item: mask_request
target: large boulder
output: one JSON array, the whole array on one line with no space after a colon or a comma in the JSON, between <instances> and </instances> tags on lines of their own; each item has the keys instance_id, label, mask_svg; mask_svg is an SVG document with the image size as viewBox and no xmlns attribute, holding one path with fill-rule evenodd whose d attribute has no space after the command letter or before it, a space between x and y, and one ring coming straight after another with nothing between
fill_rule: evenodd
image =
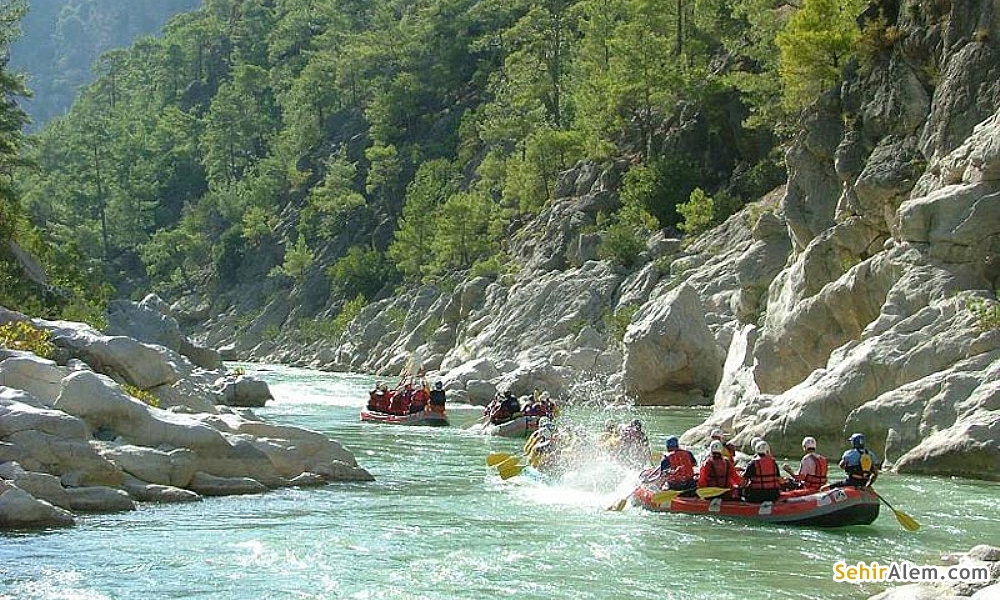
<instances>
[{"instance_id":1,"label":"large boulder","mask_svg":"<svg viewBox=\"0 0 1000 600\"><path fill-rule=\"evenodd\" d=\"M676 404L707 403L721 380L724 352L718 346L704 319L704 313L699 297L691 286L682 285L668 294L653 301L642 308L634 317L626 332L623 343L625 348L623 381L626 393L635 395L641 404Z\"/></svg>"},{"instance_id":2,"label":"large boulder","mask_svg":"<svg viewBox=\"0 0 1000 600\"><path fill-rule=\"evenodd\" d=\"M127 493L120 489L101 486L88 486L90 487L67 488L66 491L70 499L71 509L75 512L108 513L135 510L135 505Z\"/></svg>"},{"instance_id":3,"label":"large boulder","mask_svg":"<svg viewBox=\"0 0 1000 600\"><path fill-rule=\"evenodd\" d=\"M69 526L75 524L75 518L69 511L53 506L47 502L35 498L27 492L0 480L0 529L43 528Z\"/></svg>"},{"instance_id":4,"label":"large boulder","mask_svg":"<svg viewBox=\"0 0 1000 600\"><path fill-rule=\"evenodd\" d=\"M110 303L107 311L108 323L107 334L114 336L127 336L144 343L162 346L185 356L195 365L208 370L216 370L222 366L220 356L217 351L194 344L181 331L178 323L171 313L171 309L164 301L154 294L150 294L139 303L126 300L117 300Z\"/></svg>"},{"instance_id":5,"label":"large boulder","mask_svg":"<svg viewBox=\"0 0 1000 600\"><path fill-rule=\"evenodd\" d=\"M62 379L68 372L66 368L58 366L55 362L40 358L33 354L8 358L0 363L0 386L23 390L39 401L44 406L51 407L59 393Z\"/></svg>"},{"instance_id":6,"label":"large boulder","mask_svg":"<svg viewBox=\"0 0 1000 600\"><path fill-rule=\"evenodd\" d=\"M63 389L54 407L85 420L92 430L107 430L127 442L142 446L157 447L162 445L173 448L188 448L211 454L226 454L230 449L229 445L219 432L186 415L169 412L149 406L127 394L108 378L91 372L83 371L71 374L63 380Z\"/></svg>"},{"instance_id":7,"label":"large boulder","mask_svg":"<svg viewBox=\"0 0 1000 600\"><path fill-rule=\"evenodd\" d=\"M144 390L176 382L181 377L171 363L169 349L142 343L132 338L121 336L107 336L83 324L63 321L55 322L36 320L37 325L50 331L53 344L70 352L74 357L82 360L96 371L133 385Z\"/></svg>"},{"instance_id":8,"label":"large boulder","mask_svg":"<svg viewBox=\"0 0 1000 600\"><path fill-rule=\"evenodd\" d=\"M197 466L193 451L183 448L169 450L126 444L116 444L111 443L102 445L99 449L100 454L120 467L125 473L148 483L184 488L189 484Z\"/></svg>"},{"instance_id":9,"label":"large boulder","mask_svg":"<svg viewBox=\"0 0 1000 600\"><path fill-rule=\"evenodd\" d=\"M223 403L229 406L244 407L263 407L267 401L273 398L269 388L265 381L246 375L240 375L233 379L226 379L221 391Z\"/></svg>"},{"instance_id":10,"label":"large boulder","mask_svg":"<svg viewBox=\"0 0 1000 600\"><path fill-rule=\"evenodd\" d=\"M247 477L220 477L198 471L194 476L188 486L191 490L203 496L218 496L235 495L258 494L267 491L267 487L258 481Z\"/></svg>"}]
</instances>

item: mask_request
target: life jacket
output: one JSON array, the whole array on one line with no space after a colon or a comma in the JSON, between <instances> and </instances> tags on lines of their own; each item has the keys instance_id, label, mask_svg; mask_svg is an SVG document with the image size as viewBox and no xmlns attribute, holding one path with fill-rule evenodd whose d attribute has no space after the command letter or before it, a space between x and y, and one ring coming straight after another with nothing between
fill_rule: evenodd
<instances>
[{"instance_id":1,"label":"life jacket","mask_svg":"<svg viewBox=\"0 0 1000 600\"><path fill-rule=\"evenodd\" d=\"M731 469L734 468L731 461L724 458L720 458L710 457L705 465L708 467L708 475L706 487L712 487L729 488L731 485Z\"/></svg>"},{"instance_id":2,"label":"life jacket","mask_svg":"<svg viewBox=\"0 0 1000 600\"><path fill-rule=\"evenodd\" d=\"M815 474L806 474L803 479L806 488L819 488L827 483L828 473L828 461L825 456L815 453L811 453L803 457L803 462L807 457L812 457L815 467Z\"/></svg>"},{"instance_id":3,"label":"life jacket","mask_svg":"<svg viewBox=\"0 0 1000 600\"><path fill-rule=\"evenodd\" d=\"M419 389L412 395L410 407L411 412L422 411L427 403L428 397L427 391L423 389Z\"/></svg>"},{"instance_id":4,"label":"life jacket","mask_svg":"<svg viewBox=\"0 0 1000 600\"><path fill-rule=\"evenodd\" d=\"M391 399L392 393L377 392L372 406L376 412L388 413Z\"/></svg>"},{"instance_id":5,"label":"life jacket","mask_svg":"<svg viewBox=\"0 0 1000 600\"><path fill-rule=\"evenodd\" d=\"M679 482L688 481L694 478L694 473L695 459L693 455L690 451L677 449L665 455L671 469L670 473L667 478L667 482Z\"/></svg>"},{"instance_id":6,"label":"life jacket","mask_svg":"<svg viewBox=\"0 0 1000 600\"><path fill-rule=\"evenodd\" d=\"M844 468L851 479L866 480L870 478L873 472L874 462L874 456L866 449L854 449L859 455L859 459L857 464L849 464Z\"/></svg>"},{"instance_id":7,"label":"life jacket","mask_svg":"<svg viewBox=\"0 0 1000 600\"><path fill-rule=\"evenodd\" d=\"M753 468L749 483L745 488L749 490L767 490L780 489L781 485L781 479L776 461L769 455L755 457L750 461Z\"/></svg>"},{"instance_id":8,"label":"life jacket","mask_svg":"<svg viewBox=\"0 0 1000 600\"><path fill-rule=\"evenodd\" d=\"M412 391L404 390L395 393L390 401L389 408L391 413L399 415L404 415L408 413L410 402L412 395Z\"/></svg>"}]
</instances>

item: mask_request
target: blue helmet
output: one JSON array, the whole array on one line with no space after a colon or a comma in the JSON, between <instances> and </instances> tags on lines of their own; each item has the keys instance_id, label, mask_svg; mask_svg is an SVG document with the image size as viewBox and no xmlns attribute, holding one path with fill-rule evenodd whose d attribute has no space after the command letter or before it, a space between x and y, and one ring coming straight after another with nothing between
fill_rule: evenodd
<instances>
[{"instance_id":1,"label":"blue helmet","mask_svg":"<svg viewBox=\"0 0 1000 600\"><path fill-rule=\"evenodd\" d=\"M863 449L865 445L865 438L864 434L860 433L855 433L850 436L849 440L855 449Z\"/></svg>"},{"instance_id":2,"label":"blue helmet","mask_svg":"<svg viewBox=\"0 0 1000 600\"><path fill-rule=\"evenodd\" d=\"M679 442L677 436L671 436L666 438L665 445L666 449L670 450L679 449Z\"/></svg>"}]
</instances>

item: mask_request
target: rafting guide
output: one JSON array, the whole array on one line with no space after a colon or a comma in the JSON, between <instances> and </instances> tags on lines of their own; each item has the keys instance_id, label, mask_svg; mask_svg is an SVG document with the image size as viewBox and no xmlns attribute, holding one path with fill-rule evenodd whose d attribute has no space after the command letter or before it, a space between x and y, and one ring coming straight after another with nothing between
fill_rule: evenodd
<instances>
[{"instance_id":1,"label":"rafting guide","mask_svg":"<svg viewBox=\"0 0 1000 600\"><path fill-rule=\"evenodd\" d=\"M894 562L884 565L874 561L870 563L860 562L848 566L843 560L833 565L833 580L838 582L853 583L875 582L884 583L973 583L990 581L989 567L981 566L951 566L915 565L906 561Z\"/></svg>"}]
</instances>

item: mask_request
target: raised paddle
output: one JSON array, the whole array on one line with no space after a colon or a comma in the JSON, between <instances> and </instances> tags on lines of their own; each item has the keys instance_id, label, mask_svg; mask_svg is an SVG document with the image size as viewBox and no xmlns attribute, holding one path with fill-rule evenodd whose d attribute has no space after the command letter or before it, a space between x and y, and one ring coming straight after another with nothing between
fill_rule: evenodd
<instances>
[{"instance_id":1,"label":"raised paddle","mask_svg":"<svg viewBox=\"0 0 1000 600\"><path fill-rule=\"evenodd\" d=\"M725 493L731 492L731 488L713 487L704 487L702 488L698 488L696 492L697 496L702 499L713 498L720 496Z\"/></svg>"},{"instance_id":2,"label":"raised paddle","mask_svg":"<svg viewBox=\"0 0 1000 600\"><path fill-rule=\"evenodd\" d=\"M917 531L920 526L918 522L905 512L896 509L886 500L872 488L869 485L868 489L893 512L898 522L905 530L913 532Z\"/></svg>"}]
</instances>

